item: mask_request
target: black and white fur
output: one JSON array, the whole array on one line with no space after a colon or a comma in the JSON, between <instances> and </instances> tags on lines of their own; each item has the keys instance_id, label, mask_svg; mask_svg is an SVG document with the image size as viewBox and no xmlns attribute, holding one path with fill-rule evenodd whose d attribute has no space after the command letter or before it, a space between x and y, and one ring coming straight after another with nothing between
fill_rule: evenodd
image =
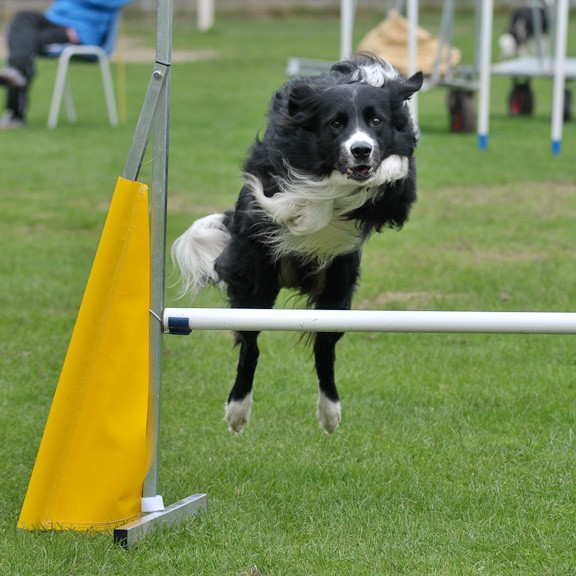
<instances>
[{"instance_id":1,"label":"black and white fur","mask_svg":"<svg viewBox=\"0 0 576 576\"><path fill-rule=\"evenodd\" d=\"M403 79L389 64L365 54L357 60L336 63L327 74L311 78L291 80L273 95L269 109L267 129L262 139L255 140L244 166L244 184L234 210L211 215L197 221L173 244L172 255L181 272L184 290L194 293L210 283L225 286L231 306L235 308L272 308L281 288L293 288L308 297L308 305L321 309L349 310L359 275L362 246L374 231L402 227L416 198L416 180L414 152L420 133L411 118L407 101L422 85L422 73ZM258 332L237 332L234 339L240 348L236 380L228 398L225 417L231 431L240 432L248 422L251 410L253 381L259 355ZM341 407L334 376L335 347L342 333L317 333L313 339L315 365L319 383L317 414L321 427L329 434L335 430L341 420Z\"/></svg>"}]
</instances>

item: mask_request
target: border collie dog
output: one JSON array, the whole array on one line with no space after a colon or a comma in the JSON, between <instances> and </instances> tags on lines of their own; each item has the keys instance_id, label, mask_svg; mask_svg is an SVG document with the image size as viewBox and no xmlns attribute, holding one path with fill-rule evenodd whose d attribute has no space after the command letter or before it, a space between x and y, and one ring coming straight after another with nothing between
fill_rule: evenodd
<instances>
[{"instance_id":1,"label":"border collie dog","mask_svg":"<svg viewBox=\"0 0 576 576\"><path fill-rule=\"evenodd\" d=\"M499 44L501 56L506 59L518 56L527 56L531 54L537 54L539 50L548 57L546 41L544 37L548 33L549 27L548 9L550 4L549 0L541 0L536 6L528 5L517 8L512 12L508 29L506 33L501 35L499 39Z\"/></svg>"},{"instance_id":2,"label":"border collie dog","mask_svg":"<svg viewBox=\"0 0 576 576\"><path fill-rule=\"evenodd\" d=\"M307 297L308 305L320 309L349 310L359 275L362 246L374 231L402 227L416 198L416 177L414 152L420 134L410 115L407 100L422 87L423 75L419 72L405 80L389 64L372 56L362 55L357 59L334 64L329 72L315 77L290 80L273 95L269 108L267 129L262 139L256 138L244 166L244 183L234 209L197 220L173 245L172 258L181 272L183 291L193 293L210 283L225 287L231 306L235 308L272 308L281 288L295 289ZM226 405L225 418L231 431L239 433L248 422L251 410L253 381L259 355L258 332L239 332L234 335L239 348L237 375ZM328 434L335 430L341 420L341 408L334 377L335 347L342 333L318 333L313 335L313 350L319 385L317 416L321 426Z\"/></svg>"}]
</instances>

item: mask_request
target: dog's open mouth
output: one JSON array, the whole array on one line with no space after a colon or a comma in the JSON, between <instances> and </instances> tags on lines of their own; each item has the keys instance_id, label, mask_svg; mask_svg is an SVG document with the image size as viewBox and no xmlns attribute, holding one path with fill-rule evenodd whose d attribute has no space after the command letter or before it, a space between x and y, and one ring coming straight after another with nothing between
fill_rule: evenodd
<instances>
[{"instance_id":1,"label":"dog's open mouth","mask_svg":"<svg viewBox=\"0 0 576 576\"><path fill-rule=\"evenodd\" d=\"M353 180L362 182L367 180L372 177L374 171L372 166L365 165L356 166L347 168L345 173L346 177Z\"/></svg>"}]
</instances>

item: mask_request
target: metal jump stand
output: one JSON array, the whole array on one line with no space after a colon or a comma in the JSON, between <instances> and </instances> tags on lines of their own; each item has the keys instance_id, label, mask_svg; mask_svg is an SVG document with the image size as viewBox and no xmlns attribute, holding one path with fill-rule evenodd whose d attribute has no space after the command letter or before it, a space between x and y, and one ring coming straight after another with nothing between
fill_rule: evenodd
<instances>
[{"instance_id":1,"label":"metal jump stand","mask_svg":"<svg viewBox=\"0 0 576 576\"><path fill-rule=\"evenodd\" d=\"M152 195L150 210L151 220L151 253L150 353L150 396L148 420L148 443L152 456L151 464L144 482L142 504L143 518L114 529L114 540L128 549L155 526L176 523L207 507L207 494L195 494L165 508L162 497L158 493L158 480L159 474L158 455L162 366L162 313L164 305L166 225L169 142L169 111L173 0L158 0L157 16L156 59L123 174L124 179L137 180L151 133L154 132Z\"/></svg>"}]
</instances>

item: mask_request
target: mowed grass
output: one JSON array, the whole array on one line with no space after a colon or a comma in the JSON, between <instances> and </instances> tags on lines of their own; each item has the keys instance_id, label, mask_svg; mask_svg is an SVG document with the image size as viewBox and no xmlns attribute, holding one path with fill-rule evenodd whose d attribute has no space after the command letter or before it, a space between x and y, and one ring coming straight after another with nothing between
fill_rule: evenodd
<instances>
[{"instance_id":1,"label":"mowed grass","mask_svg":"<svg viewBox=\"0 0 576 576\"><path fill-rule=\"evenodd\" d=\"M343 403L343 423L334 435L324 435L315 419L316 383L310 351L291 333L263 333L252 421L242 436L230 435L223 421L223 404L234 376L236 357L228 332L204 332L165 339L160 485L166 504L197 492L209 493L209 512L152 535L128 553L113 544L110 534L19 532L16 524L79 306L117 177L121 174L153 63L126 64L128 121L115 130L107 126L96 76L86 67L74 68L78 125L45 129L54 65L43 61L32 97L30 127L25 131L0 134L2 181L0 220L1 250L0 425L0 573L14 575L279 575L566 575L575 573L575 416L576 362L573 336L429 334L347 334L338 347L337 375ZM419 200L405 229L372 238L365 250L362 278L354 306L362 309L538 311L574 311L576 307L576 194L574 160L576 138L573 122L565 125L563 154L550 155L550 81L534 82L538 106L534 118L509 118L505 111L510 79L493 79L490 150L478 152L475 134L449 134L445 88L420 95ZM219 16L215 30L203 36L194 30L192 18L177 17L173 45L180 50L213 50L214 59L173 65L168 238L169 243L196 217L232 206L240 185L240 165L255 134L264 129L264 115L271 92L283 83L287 57L337 58L339 33L337 16L306 14L273 17ZM462 13L457 20L456 43L472 61L473 18ZM128 19L126 33L152 46L155 34L152 21ZM200 306L223 306L223 294L211 289L199 297ZM362 14L356 28L358 38L380 20L377 14ZM188 305L177 298L169 264L167 305ZM150 182L152 156L149 150L139 179ZM437 31L438 14L424 13L421 22ZM300 305L286 292L279 305ZM576 34L570 34L570 53L574 54ZM504 28L504 20L498 16L494 31Z\"/></svg>"}]
</instances>

